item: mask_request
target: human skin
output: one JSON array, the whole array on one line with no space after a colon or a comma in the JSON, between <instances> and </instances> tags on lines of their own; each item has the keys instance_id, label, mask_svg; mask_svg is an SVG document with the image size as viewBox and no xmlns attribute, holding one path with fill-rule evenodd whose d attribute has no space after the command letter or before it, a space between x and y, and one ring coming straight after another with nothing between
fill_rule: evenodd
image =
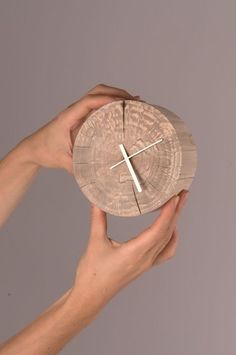
<instances>
[{"instance_id":1,"label":"human skin","mask_svg":"<svg viewBox=\"0 0 236 355\"><path fill-rule=\"evenodd\" d=\"M88 115L94 110L110 102L125 99L138 99L133 96L123 89L108 86L100 83L90 90L78 100L59 113L50 121L42 127L18 143L0 162L0 227L2 226L18 204L37 174L40 168L60 168L64 169L73 175L72 154L73 142L82 124Z\"/></svg>"},{"instance_id":2,"label":"human skin","mask_svg":"<svg viewBox=\"0 0 236 355\"><path fill-rule=\"evenodd\" d=\"M189 192L182 190L178 196L174 196L162 206L160 214L148 228L124 243L119 243L107 235L107 214L96 206L91 204L91 211L90 230L87 248L78 263L72 287L66 292L30 324L6 341L0 347L0 354L18 355L56 354L76 335L92 322L107 303L123 288L149 269L173 257L175 253L179 238L176 224ZM72 160L72 151L74 138L89 113L107 103L122 99L138 99L122 89L100 84L93 88L80 99L55 116L51 121L29 136L24 139L14 148L10 151L0 163L0 222L1 226L5 223L20 201L40 169L45 167L50 168L61 168L73 175Z\"/></svg>"}]
</instances>

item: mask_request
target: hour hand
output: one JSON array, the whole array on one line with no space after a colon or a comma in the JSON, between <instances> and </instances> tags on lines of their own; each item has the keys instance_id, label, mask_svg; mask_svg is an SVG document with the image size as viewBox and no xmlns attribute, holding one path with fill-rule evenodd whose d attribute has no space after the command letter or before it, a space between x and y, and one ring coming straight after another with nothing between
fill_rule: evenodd
<instances>
[{"instance_id":1,"label":"hour hand","mask_svg":"<svg viewBox=\"0 0 236 355\"><path fill-rule=\"evenodd\" d=\"M137 189L140 193L142 190L142 189L139 182L137 177L135 173L132 165L129 159L123 144L119 144L120 149L124 158L124 160L126 163L132 177L136 186Z\"/></svg>"},{"instance_id":2,"label":"hour hand","mask_svg":"<svg viewBox=\"0 0 236 355\"><path fill-rule=\"evenodd\" d=\"M156 142L155 142L151 144L136 152L129 156L127 157L130 158L137 155L138 154L142 152L156 144L161 142L162 140L163 142L163 138L158 139ZM110 167L110 169L114 169L113 168L119 165L125 161L125 159L122 160Z\"/></svg>"}]
</instances>

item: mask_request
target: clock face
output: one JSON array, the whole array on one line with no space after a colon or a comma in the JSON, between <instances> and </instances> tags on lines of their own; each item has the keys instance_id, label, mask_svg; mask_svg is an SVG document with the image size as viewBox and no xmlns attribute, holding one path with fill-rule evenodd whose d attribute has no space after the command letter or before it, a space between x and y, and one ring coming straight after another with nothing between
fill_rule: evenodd
<instances>
[{"instance_id":1,"label":"clock face","mask_svg":"<svg viewBox=\"0 0 236 355\"><path fill-rule=\"evenodd\" d=\"M161 206L175 194L175 185L180 175L181 169L181 146L175 128L164 114L154 105L138 101L128 100L120 100L105 105L91 114L83 124L75 140L73 150L73 164L75 177L82 191L89 201L93 203L108 213L119 216L135 216L153 211Z\"/></svg>"}]
</instances>

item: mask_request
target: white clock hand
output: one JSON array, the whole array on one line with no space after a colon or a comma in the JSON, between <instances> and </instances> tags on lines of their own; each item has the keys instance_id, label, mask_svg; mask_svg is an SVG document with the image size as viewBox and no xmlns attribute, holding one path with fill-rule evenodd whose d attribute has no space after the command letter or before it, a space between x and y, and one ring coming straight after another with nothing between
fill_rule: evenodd
<instances>
[{"instance_id":1,"label":"white clock hand","mask_svg":"<svg viewBox=\"0 0 236 355\"><path fill-rule=\"evenodd\" d=\"M162 141L164 139L162 138L144 148L127 157L130 158L149 148L154 145ZM125 161L125 159L124 159L120 161L114 165L109 168L112 169Z\"/></svg>"},{"instance_id":2,"label":"white clock hand","mask_svg":"<svg viewBox=\"0 0 236 355\"><path fill-rule=\"evenodd\" d=\"M137 189L140 193L142 190L142 189L139 182L137 177L132 166L132 164L131 164L125 149L123 145L124 144L119 144L119 146L123 156L124 156L124 160L126 163L132 177L136 186Z\"/></svg>"}]
</instances>

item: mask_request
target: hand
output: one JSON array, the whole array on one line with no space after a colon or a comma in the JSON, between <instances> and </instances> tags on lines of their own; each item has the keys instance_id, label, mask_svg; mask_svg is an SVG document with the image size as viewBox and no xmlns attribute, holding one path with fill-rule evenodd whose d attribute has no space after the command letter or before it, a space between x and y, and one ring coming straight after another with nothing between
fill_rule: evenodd
<instances>
[{"instance_id":1,"label":"hand","mask_svg":"<svg viewBox=\"0 0 236 355\"><path fill-rule=\"evenodd\" d=\"M123 89L100 84L90 90L77 101L73 103L61 112L49 122L32 134L20 142L28 156L30 162L42 167L55 168L62 168L67 170L71 174L73 174L72 153L74 140L82 124L89 114L93 111L110 102L123 99L129 99L138 100L139 96L133 96Z\"/></svg>"},{"instance_id":2,"label":"hand","mask_svg":"<svg viewBox=\"0 0 236 355\"><path fill-rule=\"evenodd\" d=\"M83 316L86 312L87 319L93 319L101 309L119 290L153 266L163 262L174 256L179 238L176 226L177 220L183 207L189 191L182 190L177 198L179 203L174 196L166 203L161 208L160 216L146 229L141 233L132 239L127 241L122 244L110 238L107 234L107 222L106 213L92 204L91 215L91 227L89 240L87 248L80 261L77 268L76 277L74 285L69 296L69 302L74 313L79 306L83 312ZM176 200L178 203L176 208L175 204Z\"/></svg>"},{"instance_id":3,"label":"hand","mask_svg":"<svg viewBox=\"0 0 236 355\"><path fill-rule=\"evenodd\" d=\"M172 257L175 253L178 240L178 234L176 228L176 222L185 201L187 191L181 191L179 203L174 196L162 207L160 216L156 219L152 225L134 238L122 244L111 239L107 234L107 226L106 213L95 206L92 206L90 238L87 248L77 268L74 286L70 289L41 315L24 329L1 345L0 346L0 354L18 354L27 348L27 354L57 354L71 338L84 329L96 316L105 304L120 290L126 285L153 266L158 264Z\"/></svg>"}]
</instances>

